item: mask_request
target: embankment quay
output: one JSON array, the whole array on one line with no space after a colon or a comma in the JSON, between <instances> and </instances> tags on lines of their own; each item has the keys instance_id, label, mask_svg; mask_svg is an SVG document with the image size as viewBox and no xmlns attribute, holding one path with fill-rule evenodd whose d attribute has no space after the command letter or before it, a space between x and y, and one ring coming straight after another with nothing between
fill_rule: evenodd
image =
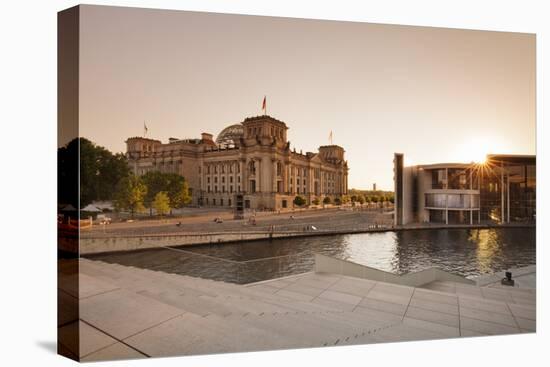
<instances>
[{"instance_id":1,"label":"embankment quay","mask_svg":"<svg viewBox=\"0 0 550 367\"><path fill-rule=\"evenodd\" d=\"M394 227L388 218L392 216L388 212L378 211L356 211L335 209L292 213L257 215L255 225L246 220L225 220L221 223L215 223L210 217L151 221L143 222L118 223L106 226L95 226L90 230L82 231L80 239L80 254L86 254L136 250L161 247L225 243L284 238L346 234L423 229L466 228L483 228L502 227L489 223L483 223L472 225L423 224ZM510 224L514 227L522 226L533 227L533 224Z\"/></svg>"}]
</instances>

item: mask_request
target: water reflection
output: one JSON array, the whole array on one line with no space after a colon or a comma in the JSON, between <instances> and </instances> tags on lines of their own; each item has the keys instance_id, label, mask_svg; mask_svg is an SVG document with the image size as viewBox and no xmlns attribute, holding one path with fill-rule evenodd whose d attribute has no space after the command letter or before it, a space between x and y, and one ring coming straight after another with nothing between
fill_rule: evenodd
<instances>
[{"instance_id":1,"label":"water reflection","mask_svg":"<svg viewBox=\"0 0 550 367\"><path fill-rule=\"evenodd\" d=\"M501 229L478 229L418 230L395 232L373 233L259 241L232 244L182 247L175 249L156 249L114 254L94 255L90 258L127 265L174 273L201 277L237 283L248 283L311 271L314 265L314 253L321 253L399 274L420 270L433 266L437 266L445 270L470 277L511 268L535 264L535 230L522 228L503 228Z\"/></svg>"}]
</instances>

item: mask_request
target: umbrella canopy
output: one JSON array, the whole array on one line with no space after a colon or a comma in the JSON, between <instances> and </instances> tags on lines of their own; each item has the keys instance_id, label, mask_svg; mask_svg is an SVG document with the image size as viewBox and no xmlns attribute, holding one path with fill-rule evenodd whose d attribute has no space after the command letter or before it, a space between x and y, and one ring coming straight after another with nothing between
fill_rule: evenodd
<instances>
[{"instance_id":1,"label":"umbrella canopy","mask_svg":"<svg viewBox=\"0 0 550 367\"><path fill-rule=\"evenodd\" d=\"M60 210L63 211L76 211L76 208L70 204L69 204L65 206Z\"/></svg>"},{"instance_id":2,"label":"umbrella canopy","mask_svg":"<svg viewBox=\"0 0 550 367\"><path fill-rule=\"evenodd\" d=\"M92 212L101 212L101 210L95 206L90 204L85 207L81 209L81 211Z\"/></svg>"}]
</instances>

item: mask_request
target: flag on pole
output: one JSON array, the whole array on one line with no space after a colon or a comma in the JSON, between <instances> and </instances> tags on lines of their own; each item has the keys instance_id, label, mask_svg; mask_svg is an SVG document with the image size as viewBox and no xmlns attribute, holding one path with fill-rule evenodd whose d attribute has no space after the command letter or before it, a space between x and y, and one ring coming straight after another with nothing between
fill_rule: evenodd
<instances>
[{"instance_id":1,"label":"flag on pole","mask_svg":"<svg viewBox=\"0 0 550 367\"><path fill-rule=\"evenodd\" d=\"M332 145L333 139L333 133L331 129L329 136L329 140L331 145Z\"/></svg>"},{"instance_id":2,"label":"flag on pole","mask_svg":"<svg viewBox=\"0 0 550 367\"><path fill-rule=\"evenodd\" d=\"M265 95L263 101L262 106L262 110L263 110L265 115L267 115L267 108L266 97Z\"/></svg>"},{"instance_id":3,"label":"flag on pole","mask_svg":"<svg viewBox=\"0 0 550 367\"><path fill-rule=\"evenodd\" d=\"M147 134L148 130L147 126L144 120L144 136Z\"/></svg>"}]
</instances>

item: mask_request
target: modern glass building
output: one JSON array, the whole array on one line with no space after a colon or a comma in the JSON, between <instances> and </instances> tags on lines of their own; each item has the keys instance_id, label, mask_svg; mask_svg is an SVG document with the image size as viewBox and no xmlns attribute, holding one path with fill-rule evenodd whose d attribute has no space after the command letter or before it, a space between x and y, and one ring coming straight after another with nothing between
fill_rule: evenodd
<instances>
[{"instance_id":1,"label":"modern glass building","mask_svg":"<svg viewBox=\"0 0 550 367\"><path fill-rule=\"evenodd\" d=\"M402 154L396 153L394 160L395 202L394 224L398 226L413 223L470 224L488 223L534 222L536 213L536 156L498 155L488 155L485 163L445 163L404 167Z\"/></svg>"},{"instance_id":2,"label":"modern glass building","mask_svg":"<svg viewBox=\"0 0 550 367\"><path fill-rule=\"evenodd\" d=\"M488 155L484 167L480 174L481 186L480 190L481 208L481 219L501 223L520 222L534 222L536 217L536 157L524 155Z\"/></svg>"}]
</instances>

